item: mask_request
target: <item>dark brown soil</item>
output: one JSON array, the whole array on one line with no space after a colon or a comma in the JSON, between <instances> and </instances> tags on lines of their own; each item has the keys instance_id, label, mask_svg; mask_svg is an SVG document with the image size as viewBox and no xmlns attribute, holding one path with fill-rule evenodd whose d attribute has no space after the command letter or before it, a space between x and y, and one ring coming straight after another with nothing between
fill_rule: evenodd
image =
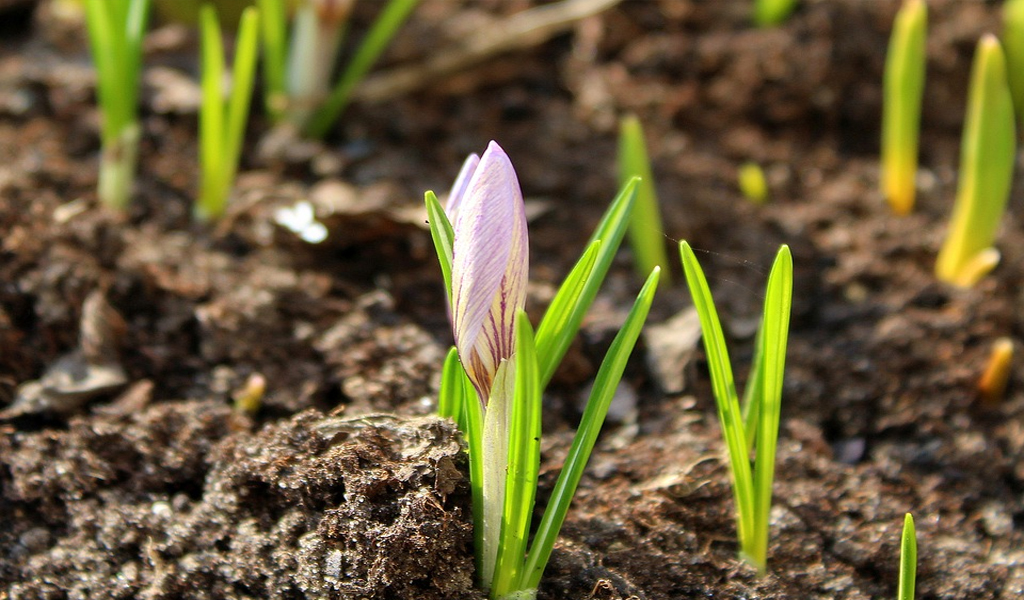
<instances>
[{"instance_id":1,"label":"dark brown soil","mask_svg":"<svg viewBox=\"0 0 1024 600\"><path fill-rule=\"evenodd\" d=\"M955 290L935 281L931 271L954 195L959 138L970 58L981 33L998 30L998 6L975 2L932 0L919 205L911 217L894 218L877 192L881 69L896 1L804 1L791 20L775 30L750 28L747 2L627 1L538 46L495 57L397 99L355 104L326 144L270 144L262 118L255 115L231 214L211 227L190 221L196 182L195 47L187 31L164 27L150 35L144 91L144 137L136 197L129 215L111 215L95 199L98 140L92 76L80 33L20 5L0 17L0 404L7 417L0 426L0 598L474 598L471 519L462 455L452 426L431 418L441 362L450 341L439 274L420 210L423 189L446 190L465 155L496 138L511 156L529 200L544 210L531 222L531 313L539 314L613 195L616 118L634 110L645 123L666 222L667 247L684 238L700 250L742 371L748 362L767 268L780 242L792 246L797 271L768 575L760 577L737 559L732 497L702 350L694 340L668 378L654 368L653 344L639 345L617 406L591 461L540 590L541 599L861 599L894 597L902 515L913 512L920 536L919 599L1008 599L1024 595L1024 368L1016 360L1007 397L995 406L980 406L975 386L995 338L1024 336L1024 251L1019 176L1000 240L1002 264L974 290ZM625 250L547 398L540 504L545 503L580 415L579 399L639 284ZM424 0L383 66L416 62L534 2ZM331 234L323 244L307 244L273 221L274 209L311 200ZM52 376L56 365L75 365L94 386L86 393L42 395L29 407L24 384ZM749 159L766 167L773 201L755 207L735 190L736 167ZM651 312L653 326L689 309L689 295L677 271ZM268 382L258 414L233 411L232 400L257 374ZM92 378L99 367L120 368L124 385L103 387ZM103 320L83 308L93 296L110 304Z\"/></svg>"}]
</instances>

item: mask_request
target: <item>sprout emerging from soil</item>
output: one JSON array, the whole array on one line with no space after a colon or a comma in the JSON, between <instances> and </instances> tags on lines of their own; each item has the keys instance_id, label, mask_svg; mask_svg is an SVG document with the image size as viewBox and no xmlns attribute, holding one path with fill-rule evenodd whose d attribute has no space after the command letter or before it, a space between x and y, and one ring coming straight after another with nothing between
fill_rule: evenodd
<instances>
[{"instance_id":1,"label":"sprout emerging from soil","mask_svg":"<svg viewBox=\"0 0 1024 600\"><path fill-rule=\"evenodd\" d=\"M768 188L766 178L763 170L756 162L745 162L738 170L737 176L738 186L742 194L750 201L756 204L764 204L768 198Z\"/></svg>"},{"instance_id":2,"label":"sprout emerging from soil","mask_svg":"<svg viewBox=\"0 0 1024 600\"><path fill-rule=\"evenodd\" d=\"M994 342L984 372L978 383L978 393L982 403L988 406L995 406L1002 400L1005 394L1011 371L1014 348L1012 339L1008 337L1001 337Z\"/></svg>"},{"instance_id":3,"label":"sprout emerging from soil","mask_svg":"<svg viewBox=\"0 0 1024 600\"><path fill-rule=\"evenodd\" d=\"M479 580L494 599L533 598L621 376L649 310L658 281L659 268L653 270L602 363L576 435L533 540L527 548L539 472L541 394L575 334L608 269L628 223L638 181L632 179L614 201L585 252L556 295L535 334L524 310L528 262L526 220L522 197L514 169L504 151L493 141L482 156L468 158L449 198L447 215L431 192L425 194L431 229L448 293L455 345L445 361L439 403L440 416L453 418L466 436L469 452Z\"/></svg>"},{"instance_id":4,"label":"sprout emerging from soil","mask_svg":"<svg viewBox=\"0 0 1024 600\"><path fill-rule=\"evenodd\" d=\"M727 445L737 513L737 525L741 556L764 574L766 567L771 499L781 402L781 398L792 296L792 258L788 247L784 245L778 251L768 281L762 321L758 333L753 363L742 406L738 398L724 335L705 276L689 244L683 240L680 249L686 279L700 320L714 394L724 437ZM750 455L756 448L756 456L752 470Z\"/></svg>"},{"instance_id":5,"label":"sprout emerging from soil","mask_svg":"<svg viewBox=\"0 0 1024 600\"><path fill-rule=\"evenodd\" d=\"M636 268L639 274L644 275L656 267L665 267L668 263L665 247L662 223L654 181L641 122L635 115L629 115L621 120L618 153L618 168L620 185L624 185L635 176L642 180L638 188L628 234L634 255ZM662 278L667 285L670 281L666 270Z\"/></svg>"},{"instance_id":6,"label":"sprout emerging from soil","mask_svg":"<svg viewBox=\"0 0 1024 600\"><path fill-rule=\"evenodd\" d=\"M908 512L905 517L901 541L901 546L898 595L898 600L914 600L915 594L917 558L916 532L912 515Z\"/></svg>"},{"instance_id":7,"label":"sprout emerging from soil","mask_svg":"<svg viewBox=\"0 0 1024 600\"><path fill-rule=\"evenodd\" d=\"M266 109L275 122L287 121L313 137L324 137L346 107L354 90L392 40L419 0L390 0L384 7L355 54L332 86L331 81L336 69L338 56L354 0L300 0L294 16L290 40L287 34L286 0L258 0L264 23L262 27Z\"/></svg>"},{"instance_id":8,"label":"sprout emerging from soil","mask_svg":"<svg viewBox=\"0 0 1024 600\"><path fill-rule=\"evenodd\" d=\"M237 170L248 117L254 79L257 54L259 13L255 7L249 7L242 14L236 43L230 96L225 100L223 85L225 64L220 27L215 9L210 5L204 5L200 12L202 74L201 78L202 96L200 115L200 191L195 211L198 218L205 221L218 218L224 213Z\"/></svg>"},{"instance_id":9,"label":"sprout emerging from soil","mask_svg":"<svg viewBox=\"0 0 1024 600\"><path fill-rule=\"evenodd\" d=\"M1016 147L1013 106L1007 81L1006 62L999 41L989 33L979 41L973 64L961 150L958 190L948 233L937 259L936 274L939 279L960 287L971 287L996 266L1001 255L992 245L1010 194Z\"/></svg>"},{"instance_id":10,"label":"sprout emerging from soil","mask_svg":"<svg viewBox=\"0 0 1024 600\"><path fill-rule=\"evenodd\" d=\"M150 4L149 0L86 0L86 11L89 42L97 72L97 95L102 116L101 143L102 147L98 191L99 199L108 206L122 210L128 205L137 162L138 146L141 134L137 112L139 82L141 69L142 39L145 31Z\"/></svg>"},{"instance_id":11,"label":"sprout emerging from soil","mask_svg":"<svg viewBox=\"0 0 1024 600\"><path fill-rule=\"evenodd\" d=\"M795 8L796 4L796 0L754 0L754 10L753 19L755 24L760 27L771 27L780 24L786 20Z\"/></svg>"},{"instance_id":12,"label":"sprout emerging from soil","mask_svg":"<svg viewBox=\"0 0 1024 600\"><path fill-rule=\"evenodd\" d=\"M927 9L924 0L906 0L896 17L886 59L883 90L883 111L881 153L881 192L897 215L906 215L912 210L915 200L916 187L915 183L918 161L919 131L923 91L925 82Z\"/></svg>"},{"instance_id":13,"label":"sprout emerging from soil","mask_svg":"<svg viewBox=\"0 0 1024 600\"><path fill-rule=\"evenodd\" d=\"M1019 121L1024 121L1024 0L1006 0L1003 6L1003 28L1002 41L1006 56L1007 68L1007 74L1012 95Z\"/></svg>"}]
</instances>

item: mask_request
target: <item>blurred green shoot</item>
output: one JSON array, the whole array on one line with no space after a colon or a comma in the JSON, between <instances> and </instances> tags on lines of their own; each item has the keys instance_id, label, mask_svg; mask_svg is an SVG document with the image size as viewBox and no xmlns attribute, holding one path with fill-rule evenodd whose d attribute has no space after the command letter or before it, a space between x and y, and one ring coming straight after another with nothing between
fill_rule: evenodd
<instances>
[{"instance_id":1,"label":"blurred green shoot","mask_svg":"<svg viewBox=\"0 0 1024 600\"><path fill-rule=\"evenodd\" d=\"M737 515L737 525L741 556L762 574L766 571L772 486L774 477L776 449L781 409L781 398L792 296L793 264L788 246L780 246L769 276L761 325L758 332L754 360L742 408L737 393L724 335L706 278L689 244L683 240L680 249L686 279L700 320L717 408L728 451ZM750 452L756 452L756 460L751 468Z\"/></svg>"},{"instance_id":2,"label":"blurred green shoot","mask_svg":"<svg viewBox=\"0 0 1024 600\"><path fill-rule=\"evenodd\" d=\"M275 122L288 121L304 131L307 136L319 138L327 134L349 103L352 93L398 32L420 0L388 0L355 53L332 86L331 80L336 71L339 51L348 23L353 0L302 0L297 3L290 38L287 33L287 0L258 0L264 19L263 28L264 56L267 112Z\"/></svg>"},{"instance_id":3,"label":"blurred green shoot","mask_svg":"<svg viewBox=\"0 0 1024 600\"><path fill-rule=\"evenodd\" d=\"M946 239L939 253L936 265L936 275L941 280L960 287L971 287L998 264L1000 253L992 246L1010 194L1016 148L1013 105L1007 81L1005 58L998 40L988 33L979 41L973 63L964 130L961 146L960 169L957 195Z\"/></svg>"},{"instance_id":4,"label":"blurred green shoot","mask_svg":"<svg viewBox=\"0 0 1024 600\"><path fill-rule=\"evenodd\" d=\"M766 203L768 199L768 187L765 175L763 169L756 163L751 161L741 165L738 170L738 186L742 194L752 203L760 205Z\"/></svg>"},{"instance_id":5,"label":"blurred green shoot","mask_svg":"<svg viewBox=\"0 0 1024 600\"><path fill-rule=\"evenodd\" d=\"M97 94L102 117L101 140L102 147L98 191L99 198L106 205L119 210L125 209L129 203L136 167L141 130L138 121L138 95L141 70L142 40L145 32L150 3L146 0L86 0L87 27L90 46L97 72Z\"/></svg>"},{"instance_id":6,"label":"blurred green shoot","mask_svg":"<svg viewBox=\"0 0 1024 600\"><path fill-rule=\"evenodd\" d=\"M257 54L259 13L254 6L243 11L236 43L230 94L226 99L223 90L225 62L220 29L215 8L205 4L200 11L201 45L201 77L202 99L200 114L200 189L195 211L197 218L204 221L216 219L223 215L236 175L246 128L254 80Z\"/></svg>"},{"instance_id":7,"label":"blurred green shoot","mask_svg":"<svg viewBox=\"0 0 1024 600\"><path fill-rule=\"evenodd\" d=\"M796 7L797 0L754 0L754 10L753 19L755 24L760 27L770 27L778 25L785 21Z\"/></svg>"},{"instance_id":8,"label":"blurred green shoot","mask_svg":"<svg viewBox=\"0 0 1024 600\"><path fill-rule=\"evenodd\" d=\"M925 82L927 10L924 0L906 0L896 17L889 44L884 75L881 162L881 191L896 214L907 215L914 206L916 187L915 181L918 163L919 130L923 90Z\"/></svg>"},{"instance_id":9,"label":"blurred green shoot","mask_svg":"<svg viewBox=\"0 0 1024 600\"><path fill-rule=\"evenodd\" d=\"M1003 28L1002 41L1007 64L1007 74L1017 116L1019 122L1024 122L1024 0L1006 0L1003 5Z\"/></svg>"},{"instance_id":10,"label":"blurred green shoot","mask_svg":"<svg viewBox=\"0 0 1024 600\"><path fill-rule=\"evenodd\" d=\"M914 600L915 596L917 561L917 552L916 533L912 515L908 512L905 517L901 541L901 547L898 592L898 600Z\"/></svg>"},{"instance_id":11,"label":"blurred green shoot","mask_svg":"<svg viewBox=\"0 0 1024 600\"><path fill-rule=\"evenodd\" d=\"M670 280L667 268L667 254L665 249L662 223L655 186L641 122L634 114L623 118L620 124L620 131L618 155L618 166L620 185L624 184L634 177L640 177L629 232L630 242L634 252L636 271L642 275L648 273L656 266L662 267L664 284L669 284Z\"/></svg>"}]
</instances>

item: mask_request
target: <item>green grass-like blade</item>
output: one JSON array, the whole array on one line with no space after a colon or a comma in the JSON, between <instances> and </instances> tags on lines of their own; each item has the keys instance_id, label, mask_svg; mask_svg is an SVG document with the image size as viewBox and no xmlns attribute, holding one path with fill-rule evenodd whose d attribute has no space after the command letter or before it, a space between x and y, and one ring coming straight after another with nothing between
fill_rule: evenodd
<instances>
[{"instance_id":1,"label":"green grass-like blade","mask_svg":"<svg viewBox=\"0 0 1024 600\"><path fill-rule=\"evenodd\" d=\"M756 25L760 27L768 27L780 24L786 20L792 12L796 5L796 0L754 0L754 15L753 19Z\"/></svg>"},{"instance_id":2,"label":"green grass-like blade","mask_svg":"<svg viewBox=\"0 0 1024 600\"><path fill-rule=\"evenodd\" d=\"M657 195L643 131L639 118L633 114L621 119L618 155L618 168L620 185L624 185L634 177L642 178L637 191L629 227L630 242L634 253L636 269L641 274L649 273L655 266L662 267L662 282L667 285L671 283L667 267L668 263L662 224Z\"/></svg>"},{"instance_id":3,"label":"green grass-like blade","mask_svg":"<svg viewBox=\"0 0 1024 600\"><path fill-rule=\"evenodd\" d=\"M896 17L888 49L884 74L881 161L881 190L895 213L901 215L908 214L914 206L916 187L915 181L918 162L919 129L925 77L927 10L924 0L906 0Z\"/></svg>"},{"instance_id":4,"label":"green grass-like blade","mask_svg":"<svg viewBox=\"0 0 1024 600\"><path fill-rule=\"evenodd\" d=\"M457 349L453 346L449 351L444 362L438 400L438 415L443 418L450 418L459 425L462 414L464 391L462 387L463 379L463 371L458 355Z\"/></svg>"},{"instance_id":5,"label":"green grass-like blade","mask_svg":"<svg viewBox=\"0 0 1024 600\"><path fill-rule=\"evenodd\" d=\"M961 151L960 176L956 200L947 236L937 260L936 274L939 279L963 287L971 287L998 263L998 254L992 245L1009 196L1015 159L1016 145L1013 106L1006 75L1006 62L998 41L993 35L985 35L978 43L973 65Z\"/></svg>"},{"instance_id":6,"label":"green grass-like blade","mask_svg":"<svg viewBox=\"0 0 1024 600\"><path fill-rule=\"evenodd\" d=\"M742 554L746 555L754 529L754 501L753 484L743 420L724 335L705 276L689 244L684 240L679 246L686 279L701 324L703 340L709 366L714 396L728 452L737 512L737 524Z\"/></svg>"},{"instance_id":7,"label":"green grass-like blade","mask_svg":"<svg viewBox=\"0 0 1024 600\"><path fill-rule=\"evenodd\" d=\"M454 235L454 230L441 205L432 191L426 191L425 196L425 201L428 217L428 224L441 269L445 286L446 296L450 302L452 282L451 278Z\"/></svg>"},{"instance_id":8,"label":"green grass-like blade","mask_svg":"<svg viewBox=\"0 0 1024 600\"><path fill-rule=\"evenodd\" d=\"M225 174L226 188L230 188L235 178L244 140L255 79L255 72L259 39L259 13L256 7L248 7L243 11L239 27L232 73L232 87L227 108L225 151L226 155Z\"/></svg>"},{"instance_id":9,"label":"green grass-like blade","mask_svg":"<svg viewBox=\"0 0 1024 600\"><path fill-rule=\"evenodd\" d=\"M494 580L491 591L492 597L498 598L516 590L525 557L527 540L534 504L540 465L541 393L537 355L533 331L525 312L520 309L516 321L516 379L509 440L509 455L502 532Z\"/></svg>"},{"instance_id":10,"label":"green grass-like blade","mask_svg":"<svg viewBox=\"0 0 1024 600\"><path fill-rule=\"evenodd\" d=\"M125 123L124 95L118 93L118 89L122 83L119 63L124 55L124 36L113 19L113 7L118 1L106 2L102 0L87 0L86 5L86 21L91 50L97 73L97 98L103 114L101 129L103 144L113 143Z\"/></svg>"},{"instance_id":11,"label":"green grass-like blade","mask_svg":"<svg viewBox=\"0 0 1024 600\"><path fill-rule=\"evenodd\" d=\"M542 388L546 387L576 334L606 275L627 229L639 182L639 178L633 178L622 188L605 213L591 237L589 242L602 241L590 273L585 282L583 290L575 295L578 299L572 306L569 317L565 317L560 310L557 314L546 313L538 327L538 337L542 337L544 345L540 360ZM559 321L565 325L555 330L554 325L546 321ZM552 343L548 343L552 338L557 338Z\"/></svg>"},{"instance_id":12,"label":"green grass-like blade","mask_svg":"<svg viewBox=\"0 0 1024 600\"><path fill-rule=\"evenodd\" d=\"M542 381L547 382L553 374L577 330L571 324L575 310L586 287L586 283L593 270L602 242L597 240L591 243L563 282L548 308L537 331L536 341L539 366L543 374Z\"/></svg>"},{"instance_id":13,"label":"green grass-like blade","mask_svg":"<svg viewBox=\"0 0 1024 600\"><path fill-rule=\"evenodd\" d=\"M1006 57L1008 81L1019 121L1024 121L1024 0L1006 0L1002 7L1003 29L1001 38Z\"/></svg>"},{"instance_id":14,"label":"green grass-like blade","mask_svg":"<svg viewBox=\"0 0 1024 600\"><path fill-rule=\"evenodd\" d=\"M287 55L287 20L284 0L259 0L258 5L261 17L264 92L265 110L274 123L282 119L284 102L286 104L285 67Z\"/></svg>"},{"instance_id":15,"label":"green grass-like blade","mask_svg":"<svg viewBox=\"0 0 1024 600\"><path fill-rule=\"evenodd\" d=\"M756 384L760 391L760 401L756 423L757 453L754 469L754 530L750 553L755 566L763 573L766 567L769 532L769 525L778 433L781 414L781 401L792 299L793 269L792 257L788 246L783 245L778 252L768 280L758 352L762 366L758 372Z\"/></svg>"},{"instance_id":16,"label":"green grass-like blade","mask_svg":"<svg viewBox=\"0 0 1024 600\"><path fill-rule=\"evenodd\" d=\"M202 102L199 118L200 140L200 192L197 208L198 213L207 217L217 213L216 206L218 193L222 186L220 182L223 172L225 133L225 104L222 91L222 85L224 73L224 60L221 33L216 11L212 5L204 4L200 9L201 59L201 86Z\"/></svg>"},{"instance_id":17,"label":"green grass-like blade","mask_svg":"<svg viewBox=\"0 0 1024 600\"><path fill-rule=\"evenodd\" d=\"M915 594L917 562L917 547L915 526L912 514L906 513L901 541L901 547L899 577L898 600L914 600Z\"/></svg>"},{"instance_id":18,"label":"green grass-like blade","mask_svg":"<svg viewBox=\"0 0 1024 600\"><path fill-rule=\"evenodd\" d=\"M474 542L476 550L476 573L481 573L483 568L482 559L482 550L484 546L484 505L483 482L484 478L483 433L483 408L481 402L462 366L460 370L462 378L462 412L463 422L460 427L464 434L468 447L470 480L474 526Z\"/></svg>"},{"instance_id":19,"label":"green grass-like blade","mask_svg":"<svg viewBox=\"0 0 1024 600\"><path fill-rule=\"evenodd\" d=\"M307 128L307 134L313 137L319 138L324 136L346 107L356 85L362 80L403 24L419 0L390 0L367 34L364 40L336 84L324 105L313 117Z\"/></svg>"},{"instance_id":20,"label":"green grass-like blade","mask_svg":"<svg viewBox=\"0 0 1024 600\"><path fill-rule=\"evenodd\" d=\"M555 542L598 436L617 386L621 378L627 362L648 314L658 283L660 269L655 268L647 279L623 325L613 341L600 367L578 429L536 533L517 587L521 590L532 590L538 586Z\"/></svg>"}]
</instances>

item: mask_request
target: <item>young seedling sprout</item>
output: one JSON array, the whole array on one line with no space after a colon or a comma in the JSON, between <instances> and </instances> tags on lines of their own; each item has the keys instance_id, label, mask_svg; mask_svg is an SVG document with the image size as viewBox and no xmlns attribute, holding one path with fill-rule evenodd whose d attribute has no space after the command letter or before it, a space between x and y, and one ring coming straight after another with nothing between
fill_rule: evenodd
<instances>
[{"instance_id":1,"label":"young seedling sprout","mask_svg":"<svg viewBox=\"0 0 1024 600\"><path fill-rule=\"evenodd\" d=\"M992 245L1010 193L1016 149L1013 106L1008 85L1004 55L997 39L989 33L979 41L973 62L963 136L961 145L960 168L957 195L946 239L939 253L936 265L936 275L941 280L960 287L971 287L997 265L1000 255Z\"/></svg>"},{"instance_id":2,"label":"young seedling sprout","mask_svg":"<svg viewBox=\"0 0 1024 600\"><path fill-rule=\"evenodd\" d=\"M230 94L226 100L223 91L225 62L220 27L214 6L205 4L200 11L201 46L201 77L202 99L200 114L200 190L195 212L199 219L205 221L218 218L224 213L237 170L245 133L253 87L257 54L259 13L255 7L249 7L242 14L236 43Z\"/></svg>"},{"instance_id":3,"label":"young seedling sprout","mask_svg":"<svg viewBox=\"0 0 1024 600\"><path fill-rule=\"evenodd\" d=\"M754 12L753 19L755 24L760 27L771 27L780 24L786 20L794 9L796 5L796 0L754 0Z\"/></svg>"},{"instance_id":4,"label":"young seedling sprout","mask_svg":"<svg viewBox=\"0 0 1024 600\"><path fill-rule=\"evenodd\" d=\"M287 33L286 0L259 0L263 23L265 90L268 114L276 121L289 121L312 137L324 137L346 107L356 86L364 77L394 37L419 0L388 0L358 49L332 86L331 81L336 69L339 52L354 0L300 0L295 11L290 39Z\"/></svg>"},{"instance_id":5,"label":"young seedling sprout","mask_svg":"<svg viewBox=\"0 0 1024 600\"><path fill-rule=\"evenodd\" d=\"M619 174L620 185L624 185L634 177L639 177L641 181L638 187L628 234L633 251L637 270L642 275L648 273L655 267L663 267L668 264L658 200L642 127L639 118L634 115L629 115L621 120L618 152ZM670 282L668 272L664 271L662 279L666 284Z\"/></svg>"},{"instance_id":6,"label":"young seedling sprout","mask_svg":"<svg viewBox=\"0 0 1024 600\"><path fill-rule=\"evenodd\" d=\"M129 203L136 167L141 130L138 121L138 93L141 70L142 39L145 32L150 0L86 0L86 13L89 42L97 73L97 94L102 118L101 135L101 158L99 176L98 195L103 204L122 211Z\"/></svg>"},{"instance_id":7,"label":"young seedling sprout","mask_svg":"<svg viewBox=\"0 0 1024 600\"><path fill-rule=\"evenodd\" d=\"M901 541L901 547L898 592L898 600L914 600L915 594L917 559L916 533L913 519L911 513L906 513Z\"/></svg>"},{"instance_id":8,"label":"young seedling sprout","mask_svg":"<svg viewBox=\"0 0 1024 600\"><path fill-rule=\"evenodd\" d=\"M444 365L438 412L455 420L467 438L476 538L479 583L496 599L534 599L538 585L629 356L645 320L657 285L659 268L652 271L602 363L575 437L531 545L528 541L539 472L541 394L572 339L607 270L626 229L638 181L629 181L600 224L591 243L556 295L535 334L523 309L528 266L527 233L523 201L514 169L506 154L493 141L481 157L470 156L460 174L444 211L432 193L425 195L431 229L448 293L455 344Z\"/></svg>"},{"instance_id":9,"label":"young seedling sprout","mask_svg":"<svg viewBox=\"0 0 1024 600\"><path fill-rule=\"evenodd\" d=\"M1004 397L1010 376L1014 351L1013 340L1008 337L1001 337L994 342L983 374L978 383L977 389L981 402L987 406L996 406Z\"/></svg>"},{"instance_id":10,"label":"young seedling sprout","mask_svg":"<svg viewBox=\"0 0 1024 600\"><path fill-rule=\"evenodd\" d=\"M767 183L763 169L756 162L746 162L739 167L737 175L738 185L741 192L747 199L755 204L763 204L767 202L768 196L768 188Z\"/></svg>"},{"instance_id":11,"label":"young seedling sprout","mask_svg":"<svg viewBox=\"0 0 1024 600\"><path fill-rule=\"evenodd\" d=\"M1003 5L1003 27L1002 42L1005 53L1008 80L1019 123L1024 121L1024 0L1006 0Z\"/></svg>"},{"instance_id":12,"label":"young seedling sprout","mask_svg":"<svg viewBox=\"0 0 1024 600\"><path fill-rule=\"evenodd\" d=\"M700 321L718 413L727 447L737 513L737 525L741 556L763 574L766 569L771 499L781 404L781 398L792 294L792 258L788 247L784 245L779 249L769 276L762 320L757 336L754 359L742 406L738 398L724 335L705 276L689 244L683 240L680 249L685 275ZM755 449L756 459L752 470L750 456Z\"/></svg>"},{"instance_id":13,"label":"young seedling sprout","mask_svg":"<svg viewBox=\"0 0 1024 600\"><path fill-rule=\"evenodd\" d=\"M896 16L887 54L883 86L883 108L881 158L881 192L897 215L906 215L912 210L915 200L921 106L925 78L927 10L924 0L906 0Z\"/></svg>"}]
</instances>

